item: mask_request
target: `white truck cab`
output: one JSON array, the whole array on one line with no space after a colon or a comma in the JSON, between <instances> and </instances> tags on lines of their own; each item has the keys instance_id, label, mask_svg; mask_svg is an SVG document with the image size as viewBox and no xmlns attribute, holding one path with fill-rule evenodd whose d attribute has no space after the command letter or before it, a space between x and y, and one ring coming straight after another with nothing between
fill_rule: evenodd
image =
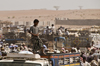
<instances>
[{"instance_id":1,"label":"white truck cab","mask_svg":"<svg viewBox=\"0 0 100 66\"><path fill-rule=\"evenodd\" d=\"M49 63L47 61L43 60L32 60L34 61L28 60L0 60L0 66L49 66Z\"/></svg>"},{"instance_id":2,"label":"white truck cab","mask_svg":"<svg viewBox=\"0 0 100 66\"><path fill-rule=\"evenodd\" d=\"M50 66L49 63L48 59L44 58L40 58L39 55L31 54L33 55L23 54L8 54L7 58L5 59L0 60L0 66ZM15 55L16 55L16 56L15 57ZM37 58L37 56L38 56L38 57Z\"/></svg>"}]
</instances>

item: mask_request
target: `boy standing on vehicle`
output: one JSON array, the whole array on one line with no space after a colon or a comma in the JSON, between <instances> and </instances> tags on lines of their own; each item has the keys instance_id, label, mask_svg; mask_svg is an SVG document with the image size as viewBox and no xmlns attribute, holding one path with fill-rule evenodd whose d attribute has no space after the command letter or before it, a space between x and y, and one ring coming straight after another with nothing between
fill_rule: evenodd
<instances>
[{"instance_id":1,"label":"boy standing on vehicle","mask_svg":"<svg viewBox=\"0 0 100 66\"><path fill-rule=\"evenodd\" d=\"M40 20L36 19L33 21L34 25L30 27L30 31L29 32L31 35L31 39L33 46L33 53L35 53L39 50L41 49L42 45L41 41L40 43L39 34L39 30L38 26L37 28L39 21Z\"/></svg>"}]
</instances>

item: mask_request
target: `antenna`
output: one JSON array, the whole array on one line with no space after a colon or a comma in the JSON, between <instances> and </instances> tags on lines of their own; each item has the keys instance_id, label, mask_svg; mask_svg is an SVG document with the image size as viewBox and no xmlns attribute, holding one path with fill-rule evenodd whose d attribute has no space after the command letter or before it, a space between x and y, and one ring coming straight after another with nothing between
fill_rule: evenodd
<instances>
[{"instance_id":1,"label":"antenna","mask_svg":"<svg viewBox=\"0 0 100 66\"><path fill-rule=\"evenodd\" d=\"M59 6L54 6L54 7L57 11L59 8Z\"/></svg>"},{"instance_id":2,"label":"antenna","mask_svg":"<svg viewBox=\"0 0 100 66\"><path fill-rule=\"evenodd\" d=\"M81 10L83 6L79 6L80 11Z\"/></svg>"}]
</instances>

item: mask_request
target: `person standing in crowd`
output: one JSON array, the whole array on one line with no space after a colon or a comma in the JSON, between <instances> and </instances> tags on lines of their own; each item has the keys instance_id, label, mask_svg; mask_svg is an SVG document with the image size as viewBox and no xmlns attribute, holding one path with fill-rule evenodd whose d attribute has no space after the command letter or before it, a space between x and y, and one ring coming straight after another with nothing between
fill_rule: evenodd
<instances>
[{"instance_id":1,"label":"person standing in crowd","mask_svg":"<svg viewBox=\"0 0 100 66\"><path fill-rule=\"evenodd\" d=\"M93 60L91 62L91 66L99 66L97 57L98 56L94 55Z\"/></svg>"},{"instance_id":2,"label":"person standing in crowd","mask_svg":"<svg viewBox=\"0 0 100 66\"><path fill-rule=\"evenodd\" d=\"M69 32L66 28L65 30L65 33L66 37L69 37Z\"/></svg>"},{"instance_id":3,"label":"person standing in crowd","mask_svg":"<svg viewBox=\"0 0 100 66\"><path fill-rule=\"evenodd\" d=\"M6 56L7 54L7 53L3 47L2 46L0 54L3 56Z\"/></svg>"},{"instance_id":4,"label":"person standing in crowd","mask_svg":"<svg viewBox=\"0 0 100 66\"><path fill-rule=\"evenodd\" d=\"M49 26L47 26L46 29L46 35L49 35L50 31Z\"/></svg>"},{"instance_id":5,"label":"person standing in crowd","mask_svg":"<svg viewBox=\"0 0 100 66\"><path fill-rule=\"evenodd\" d=\"M44 28L43 31L43 35L46 35L46 28Z\"/></svg>"},{"instance_id":6,"label":"person standing in crowd","mask_svg":"<svg viewBox=\"0 0 100 66\"><path fill-rule=\"evenodd\" d=\"M61 28L58 28L58 35L61 36L62 36L63 32L62 34Z\"/></svg>"},{"instance_id":7,"label":"person standing in crowd","mask_svg":"<svg viewBox=\"0 0 100 66\"><path fill-rule=\"evenodd\" d=\"M61 49L61 53L65 53L65 48L63 46Z\"/></svg>"},{"instance_id":8,"label":"person standing in crowd","mask_svg":"<svg viewBox=\"0 0 100 66\"><path fill-rule=\"evenodd\" d=\"M89 62L89 63L93 60L93 56L91 51L89 55L87 58L87 62Z\"/></svg>"},{"instance_id":9,"label":"person standing in crowd","mask_svg":"<svg viewBox=\"0 0 100 66\"><path fill-rule=\"evenodd\" d=\"M80 53L81 53L81 51L79 47L77 47L77 52Z\"/></svg>"},{"instance_id":10,"label":"person standing in crowd","mask_svg":"<svg viewBox=\"0 0 100 66\"><path fill-rule=\"evenodd\" d=\"M44 50L43 48L43 54L45 54L46 56L47 50L46 52L47 48L46 45L43 45Z\"/></svg>"},{"instance_id":11,"label":"person standing in crowd","mask_svg":"<svg viewBox=\"0 0 100 66\"><path fill-rule=\"evenodd\" d=\"M39 37L39 28L37 27L39 22L39 21L40 20L36 19L33 21L34 25L30 27L30 31L29 32L31 35L31 39L33 46L33 53L35 53L39 50L41 49L42 45L40 42Z\"/></svg>"},{"instance_id":12,"label":"person standing in crowd","mask_svg":"<svg viewBox=\"0 0 100 66\"><path fill-rule=\"evenodd\" d=\"M49 27L50 26L47 26L46 31L46 38L47 40L51 31Z\"/></svg>"},{"instance_id":13,"label":"person standing in crowd","mask_svg":"<svg viewBox=\"0 0 100 66\"><path fill-rule=\"evenodd\" d=\"M10 49L7 45L5 50L8 54L10 51Z\"/></svg>"},{"instance_id":14,"label":"person standing in crowd","mask_svg":"<svg viewBox=\"0 0 100 66\"><path fill-rule=\"evenodd\" d=\"M20 48L22 52L23 51L28 51L28 49L26 45L24 44L26 43L23 43Z\"/></svg>"},{"instance_id":15,"label":"person standing in crowd","mask_svg":"<svg viewBox=\"0 0 100 66\"><path fill-rule=\"evenodd\" d=\"M77 45L74 45L73 49L74 49L76 53L78 52L77 47L76 49Z\"/></svg>"},{"instance_id":16,"label":"person standing in crowd","mask_svg":"<svg viewBox=\"0 0 100 66\"><path fill-rule=\"evenodd\" d=\"M55 27L53 23L51 26L52 34L56 33L55 32Z\"/></svg>"},{"instance_id":17,"label":"person standing in crowd","mask_svg":"<svg viewBox=\"0 0 100 66\"><path fill-rule=\"evenodd\" d=\"M83 62L82 60L81 66L92 66L86 61L86 57L83 57Z\"/></svg>"}]
</instances>

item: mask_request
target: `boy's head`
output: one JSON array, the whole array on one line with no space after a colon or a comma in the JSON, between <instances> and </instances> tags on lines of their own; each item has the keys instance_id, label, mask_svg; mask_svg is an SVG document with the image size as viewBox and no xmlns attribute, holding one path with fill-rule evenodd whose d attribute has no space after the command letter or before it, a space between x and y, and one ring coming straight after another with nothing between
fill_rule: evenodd
<instances>
[{"instance_id":1,"label":"boy's head","mask_svg":"<svg viewBox=\"0 0 100 66\"><path fill-rule=\"evenodd\" d=\"M35 26L37 26L39 22L38 18L37 20L36 18L33 23L34 23Z\"/></svg>"}]
</instances>

